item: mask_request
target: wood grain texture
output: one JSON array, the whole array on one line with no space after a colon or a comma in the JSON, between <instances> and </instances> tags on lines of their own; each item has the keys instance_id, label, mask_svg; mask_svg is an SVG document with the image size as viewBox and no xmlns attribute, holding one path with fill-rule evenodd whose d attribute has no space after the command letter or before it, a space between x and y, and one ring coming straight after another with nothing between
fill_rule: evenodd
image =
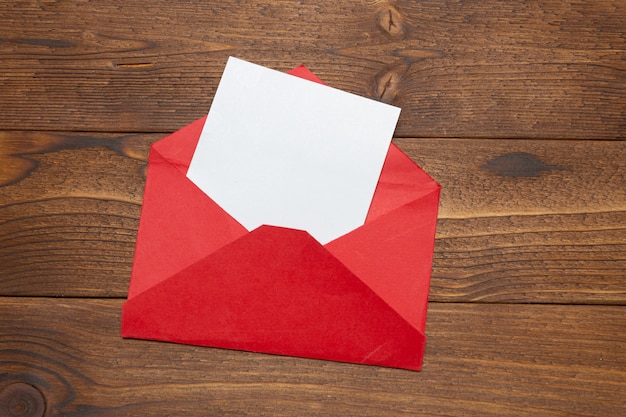
<instances>
[{"instance_id":1,"label":"wood grain texture","mask_svg":"<svg viewBox=\"0 0 626 417\"><path fill-rule=\"evenodd\" d=\"M0 417L201 415L205 416L412 416L618 416L626 413L626 0L533 0L524 2L435 0L282 1L28 0L0 4ZM126 296L142 199L149 145L207 113L227 57L232 55L283 71L304 63L331 86L403 107L394 142L443 185L427 326L428 344L422 373L137 340L122 340L119 335L121 303Z\"/></svg>"},{"instance_id":2,"label":"wood grain texture","mask_svg":"<svg viewBox=\"0 0 626 417\"><path fill-rule=\"evenodd\" d=\"M443 186L435 254L431 297L432 301L457 301L626 304L626 145L622 141L468 140L421 139L396 139L397 144ZM163 135L17 132L2 132L0 136L0 199L0 295L49 295L101 297L126 297L145 178L144 174L149 144Z\"/></svg>"},{"instance_id":3,"label":"wood grain texture","mask_svg":"<svg viewBox=\"0 0 626 417\"><path fill-rule=\"evenodd\" d=\"M421 166L443 185L436 244L431 292L433 301L451 301L578 303L624 303L626 291L626 143L620 142L561 141L428 140L397 139L396 143Z\"/></svg>"},{"instance_id":4,"label":"wood grain texture","mask_svg":"<svg viewBox=\"0 0 626 417\"><path fill-rule=\"evenodd\" d=\"M626 388L626 318L623 307L577 306L431 304L427 328L429 338L424 370L420 373L408 371L136 340L124 340L119 337L121 301L12 298L0 298L0 390L15 383L29 384L45 396L46 416L121 415L145 416L159 414L217 416L264 415L283 416L304 415L321 416L334 415L393 416L416 415L510 416L608 416L623 413Z\"/></svg>"},{"instance_id":5,"label":"wood grain texture","mask_svg":"<svg viewBox=\"0 0 626 417\"><path fill-rule=\"evenodd\" d=\"M475 3L456 1L367 1L322 3L313 0L272 2L227 0L221 2L191 1L73 1L69 0L7 2L0 10L0 129L14 129L125 132L170 132L207 112L227 56L234 55L283 71L304 62L331 86L399 105L403 110L396 135L408 137L451 137L611 139L626 138L626 2L607 0L592 1L548 0L503 3L493 0Z\"/></svg>"}]
</instances>

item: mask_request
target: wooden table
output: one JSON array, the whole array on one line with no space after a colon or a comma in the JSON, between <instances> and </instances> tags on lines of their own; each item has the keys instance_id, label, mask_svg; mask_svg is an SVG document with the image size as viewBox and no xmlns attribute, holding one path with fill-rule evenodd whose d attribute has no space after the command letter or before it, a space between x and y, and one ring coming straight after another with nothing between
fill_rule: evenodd
<instances>
[{"instance_id":1,"label":"wooden table","mask_svg":"<svg viewBox=\"0 0 626 417\"><path fill-rule=\"evenodd\" d=\"M4 1L0 6L0 416L168 415L227 416L255 415L358 416L442 415L453 416L617 416L626 414L626 0L543 0L519 2L485 1L236 1ZM417 372L126 339L119 337L121 305L126 296L141 205L149 144L206 114L229 54L283 71L303 62L331 86L403 107L394 142L443 185L427 325L428 342L423 372Z\"/></svg>"}]
</instances>

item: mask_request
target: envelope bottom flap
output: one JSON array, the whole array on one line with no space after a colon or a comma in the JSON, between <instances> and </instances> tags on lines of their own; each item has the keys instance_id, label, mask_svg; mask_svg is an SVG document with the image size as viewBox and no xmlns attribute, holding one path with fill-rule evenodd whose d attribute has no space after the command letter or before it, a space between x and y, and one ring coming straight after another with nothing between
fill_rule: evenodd
<instances>
[{"instance_id":1,"label":"envelope bottom flap","mask_svg":"<svg viewBox=\"0 0 626 417\"><path fill-rule=\"evenodd\" d=\"M312 358L395 367L417 370L421 368L425 336L404 319L306 232L270 226L262 226L125 303L123 309L122 336Z\"/></svg>"}]
</instances>

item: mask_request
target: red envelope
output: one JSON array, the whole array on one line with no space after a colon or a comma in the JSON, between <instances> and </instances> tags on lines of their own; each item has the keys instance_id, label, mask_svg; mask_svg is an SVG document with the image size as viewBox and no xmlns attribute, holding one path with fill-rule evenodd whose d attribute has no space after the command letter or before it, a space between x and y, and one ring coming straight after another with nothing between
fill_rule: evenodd
<instances>
[{"instance_id":1,"label":"red envelope","mask_svg":"<svg viewBox=\"0 0 626 417\"><path fill-rule=\"evenodd\" d=\"M440 186L394 145L390 146L365 224L323 246L304 231L265 225L249 232L187 178L186 174L204 123L202 118L152 145L128 298L122 310L122 337L154 340L354 363L420 370L425 346L424 335ZM289 73L317 82L322 82L302 65Z\"/></svg>"}]
</instances>

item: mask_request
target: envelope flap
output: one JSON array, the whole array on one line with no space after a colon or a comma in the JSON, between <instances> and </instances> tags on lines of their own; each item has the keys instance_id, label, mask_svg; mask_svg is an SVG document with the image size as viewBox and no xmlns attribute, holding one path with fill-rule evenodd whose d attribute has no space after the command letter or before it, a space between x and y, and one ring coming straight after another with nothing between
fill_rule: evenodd
<instances>
[{"instance_id":1,"label":"envelope flap","mask_svg":"<svg viewBox=\"0 0 626 417\"><path fill-rule=\"evenodd\" d=\"M123 337L134 337L332 360L373 364L412 369L420 369L425 338L306 232L269 226L262 226L124 303L123 312Z\"/></svg>"},{"instance_id":2,"label":"envelope flap","mask_svg":"<svg viewBox=\"0 0 626 417\"><path fill-rule=\"evenodd\" d=\"M159 152L164 148L155 146L150 153L146 183L128 297L131 298L158 283L247 232L244 228L192 183L188 180L183 172L184 164L172 163L172 158L166 158ZM197 138L198 133L191 129L184 129L176 133L176 141L182 142ZM165 145L170 145L168 137Z\"/></svg>"},{"instance_id":3,"label":"envelope flap","mask_svg":"<svg viewBox=\"0 0 626 417\"><path fill-rule=\"evenodd\" d=\"M289 74L321 84L326 85L323 81L319 78L304 65L300 65L287 72Z\"/></svg>"},{"instance_id":4,"label":"envelope flap","mask_svg":"<svg viewBox=\"0 0 626 417\"><path fill-rule=\"evenodd\" d=\"M438 209L440 190L440 185L436 182L395 145L391 143L365 224L351 232L325 245L329 251L419 331L424 332Z\"/></svg>"},{"instance_id":5,"label":"envelope flap","mask_svg":"<svg viewBox=\"0 0 626 417\"><path fill-rule=\"evenodd\" d=\"M433 180L429 175L416 164L403 152L394 144L392 143L389 148L371 205L366 220L366 224L385 214L402 206L418 199L427 194L439 189L440 185Z\"/></svg>"},{"instance_id":6,"label":"envelope flap","mask_svg":"<svg viewBox=\"0 0 626 417\"><path fill-rule=\"evenodd\" d=\"M439 197L439 187L437 186L416 199L370 221L363 226L325 246L330 252L419 331L424 333L437 218Z\"/></svg>"},{"instance_id":7,"label":"envelope flap","mask_svg":"<svg viewBox=\"0 0 626 417\"><path fill-rule=\"evenodd\" d=\"M166 161L185 175L187 172L201 132L205 122L206 115L166 137L154 143L151 150L157 152Z\"/></svg>"}]
</instances>

